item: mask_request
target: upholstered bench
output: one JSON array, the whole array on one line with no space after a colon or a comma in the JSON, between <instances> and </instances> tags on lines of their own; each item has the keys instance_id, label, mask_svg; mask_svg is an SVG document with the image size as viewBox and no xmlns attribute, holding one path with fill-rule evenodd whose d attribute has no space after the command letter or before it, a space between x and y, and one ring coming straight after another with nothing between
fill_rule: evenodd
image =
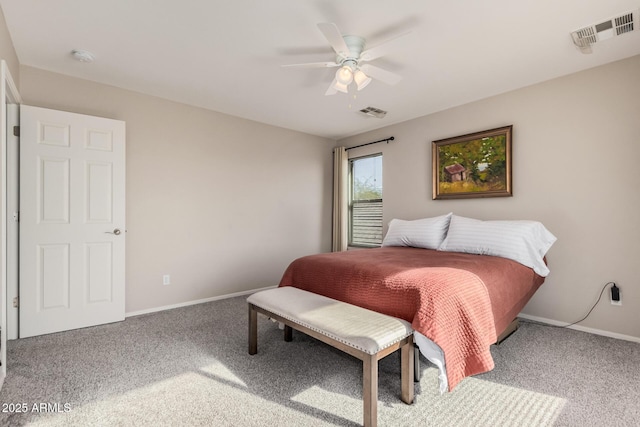
<instances>
[{"instance_id":1,"label":"upholstered bench","mask_svg":"<svg viewBox=\"0 0 640 427\"><path fill-rule=\"evenodd\" d=\"M401 353L401 400L409 405L414 401L414 365L413 332L410 324L403 320L292 287L280 287L255 293L248 297L249 317L249 354L253 355L257 353L257 313L261 313L284 324L284 341L292 341L292 328L330 345L363 361L363 386L364 426L373 426L377 425L378 360L400 349Z\"/></svg>"}]
</instances>

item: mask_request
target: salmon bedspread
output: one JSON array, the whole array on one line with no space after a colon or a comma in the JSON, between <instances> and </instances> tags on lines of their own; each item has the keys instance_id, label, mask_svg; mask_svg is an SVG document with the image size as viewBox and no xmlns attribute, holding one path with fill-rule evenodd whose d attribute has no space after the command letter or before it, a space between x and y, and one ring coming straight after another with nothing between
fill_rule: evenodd
<instances>
[{"instance_id":1,"label":"salmon bedspread","mask_svg":"<svg viewBox=\"0 0 640 427\"><path fill-rule=\"evenodd\" d=\"M384 247L371 249L311 255L294 260L286 269L279 286L292 286L409 321L413 328L440 346L444 353L448 383L450 392L464 377L489 371L495 367L489 349L497 337L518 314L544 280L527 267L506 258L406 247Z\"/></svg>"}]
</instances>

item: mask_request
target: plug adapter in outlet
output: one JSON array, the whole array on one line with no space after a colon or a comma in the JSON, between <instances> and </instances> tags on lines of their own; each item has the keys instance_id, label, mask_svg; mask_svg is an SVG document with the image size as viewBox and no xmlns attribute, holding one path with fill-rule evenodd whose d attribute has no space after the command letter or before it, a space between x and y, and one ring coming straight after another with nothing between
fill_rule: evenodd
<instances>
[{"instance_id":1,"label":"plug adapter in outlet","mask_svg":"<svg viewBox=\"0 0 640 427\"><path fill-rule=\"evenodd\" d=\"M611 304L614 305L620 306L622 305L621 300L620 288L619 288L614 282L610 289L611 293Z\"/></svg>"}]
</instances>

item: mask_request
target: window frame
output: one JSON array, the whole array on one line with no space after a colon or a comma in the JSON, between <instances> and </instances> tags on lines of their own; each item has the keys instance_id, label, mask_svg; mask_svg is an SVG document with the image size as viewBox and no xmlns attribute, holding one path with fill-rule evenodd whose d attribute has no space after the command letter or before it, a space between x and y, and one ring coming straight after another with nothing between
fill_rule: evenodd
<instances>
[{"instance_id":1,"label":"window frame","mask_svg":"<svg viewBox=\"0 0 640 427\"><path fill-rule=\"evenodd\" d=\"M384 188L382 188L383 197L379 199L370 199L356 202L354 199L354 172L353 174L354 163L360 160L371 158L380 157L381 159L381 166L382 168L383 152L375 153L348 159L348 237L347 246L351 248L373 248L380 247L382 243L382 235L380 239L380 243L376 244L354 243L353 240L353 221L354 203L366 203L379 202L383 205L384 195Z\"/></svg>"}]
</instances>

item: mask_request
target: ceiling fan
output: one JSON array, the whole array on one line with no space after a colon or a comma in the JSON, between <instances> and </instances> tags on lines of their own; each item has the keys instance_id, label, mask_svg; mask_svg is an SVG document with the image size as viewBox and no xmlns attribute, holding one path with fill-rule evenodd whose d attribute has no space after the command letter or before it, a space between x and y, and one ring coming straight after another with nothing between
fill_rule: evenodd
<instances>
[{"instance_id":1,"label":"ceiling fan","mask_svg":"<svg viewBox=\"0 0 640 427\"><path fill-rule=\"evenodd\" d=\"M348 35L343 36L335 24L331 23L319 23L318 27L336 53L335 61L284 65L282 67L313 68L323 68L340 67L336 72L335 77L324 95L334 95L339 91L348 94L348 87L354 80L359 91L375 79L394 86L403 78L397 74L372 65L363 63L376 59L390 52L395 42L409 33L404 33L379 45L365 50L366 41L363 37Z\"/></svg>"}]
</instances>

